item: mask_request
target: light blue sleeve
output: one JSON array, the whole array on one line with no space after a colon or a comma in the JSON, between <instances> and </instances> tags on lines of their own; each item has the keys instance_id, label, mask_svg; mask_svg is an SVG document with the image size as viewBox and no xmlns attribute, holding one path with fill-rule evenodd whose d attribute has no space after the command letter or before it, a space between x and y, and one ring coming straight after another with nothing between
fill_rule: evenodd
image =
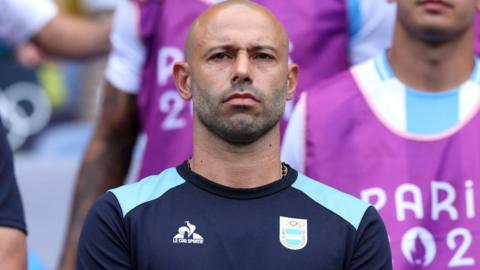
<instances>
[{"instance_id":1,"label":"light blue sleeve","mask_svg":"<svg viewBox=\"0 0 480 270\"><path fill-rule=\"evenodd\" d=\"M117 200L121 208L123 216L124 217L132 210L142 204L159 198L172 189L186 182L177 172L176 168L170 168L165 170L160 174L147 177L138 182L126 185L109 190L109 191L113 193Z\"/></svg>"}]
</instances>

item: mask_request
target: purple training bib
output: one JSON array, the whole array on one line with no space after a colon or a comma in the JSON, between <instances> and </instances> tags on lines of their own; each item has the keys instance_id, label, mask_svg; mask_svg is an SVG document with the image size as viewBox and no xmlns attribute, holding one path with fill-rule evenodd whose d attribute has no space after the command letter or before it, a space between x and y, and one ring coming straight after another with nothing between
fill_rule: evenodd
<instances>
[{"instance_id":1,"label":"purple training bib","mask_svg":"<svg viewBox=\"0 0 480 270\"><path fill-rule=\"evenodd\" d=\"M375 111L365 93L368 87L379 87L370 77L372 72L360 73L356 67L307 92L306 127L306 175L361 198L377 207L386 225L390 239L395 269L480 269L480 122L479 103L473 115L448 132L430 137L419 137L399 132L389 127ZM477 81L471 85L480 91Z\"/></svg>"}]
</instances>

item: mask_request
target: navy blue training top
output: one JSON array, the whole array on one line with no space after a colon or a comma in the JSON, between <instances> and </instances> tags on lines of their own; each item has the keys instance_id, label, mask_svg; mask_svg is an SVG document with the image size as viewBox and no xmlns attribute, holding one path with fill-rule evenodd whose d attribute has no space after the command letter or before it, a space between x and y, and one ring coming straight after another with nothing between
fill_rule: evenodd
<instances>
[{"instance_id":1,"label":"navy blue training top","mask_svg":"<svg viewBox=\"0 0 480 270\"><path fill-rule=\"evenodd\" d=\"M26 233L26 227L22 203L14 172L12 152L9 146L6 136L6 132L1 121L0 124L0 227L8 227L18 229Z\"/></svg>"},{"instance_id":2,"label":"navy blue training top","mask_svg":"<svg viewBox=\"0 0 480 270\"><path fill-rule=\"evenodd\" d=\"M268 185L251 189L235 189L217 184L189 170L185 162L178 167L165 170L159 175L149 177L139 182L114 189L100 197L89 212L81 235L78 254L78 269L229 269L320 269L324 270L355 269L375 270L392 268L389 244L384 225L376 210L371 206L353 197L322 184L296 172L291 167L285 177Z\"/></svg>"}]
</instances>

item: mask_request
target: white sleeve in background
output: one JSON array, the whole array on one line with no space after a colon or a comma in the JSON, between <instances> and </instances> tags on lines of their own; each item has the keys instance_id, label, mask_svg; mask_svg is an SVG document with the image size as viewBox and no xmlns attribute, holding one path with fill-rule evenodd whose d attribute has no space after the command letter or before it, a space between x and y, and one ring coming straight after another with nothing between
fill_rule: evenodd
<instances>
[{"instance_id":1,"label":"white sleeve in background","mask_svg":"<svg viewBox=\"0 0 480 270\"><path fill-rule=\"evenodd\" d=\"M349 21L350 42L350 64L358 64L376 55L383 50L390 47L392 41L396 12L396 3L390 3L385 0L347 0L348 17Z\"/></svg>"},{"instance_id":2,"label":"white sleeve in background","mask_svg":"<svg viewBox=\"0 0 480 270\"><path fill-rule=\"evenodd\" d=\"M305 146L306 142L305 140L306 136L305 131L305 125L306 94L302 94L291 116L286 130L284 136L281 152L281 160L285 162L298 171L304 174L305 168Z\"/></svg>"},{"instance_id":3,"label":"white sleeve in background","mask_svg":"<svg viewBox=\"0 0 480 270\"><path fill-rule=\"evenodd\" d=\"M113 28L110 37L112 45L112 50L109 56L105 75L107 80L116 88L122 91L132 94L138 93L140 86L142 68L146 57L146 50L141 40L138 28L140 27L139 20L139 11L137 6L133 1L125 0L119 0L116 8L113 23Z\"/></svg>"},{"instance_id":4,"label":"white sleeve in background","mask_svg":"<svg viewBox=\"0 0 480 270\"><path fill-rule=\"evenodd\" d=\"M37 33L51 21L58 14L58 7L50 0L0 0L0 38L9 45L14 46L29 39Z\"/></svg>"}]
</instances>

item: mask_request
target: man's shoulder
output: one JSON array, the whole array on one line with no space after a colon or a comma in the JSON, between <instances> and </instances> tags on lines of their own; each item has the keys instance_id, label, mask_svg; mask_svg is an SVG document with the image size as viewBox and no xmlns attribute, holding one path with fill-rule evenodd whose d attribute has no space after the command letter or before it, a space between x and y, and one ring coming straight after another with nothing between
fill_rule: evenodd
<instances>
[{"instance_id":1,"label":"man's shoulder","mask_svg":"<svg viewBox=\"0 0 480 270\"><path fill-rule=\"evenodd\" d=\"M293 183L292 187L302 192L316 203L329 210L350 224L356 229L357 231L368 209L373 206L353 196L338 190L334 188L312 179L300 173L299 172L297 180Z\"/></svg>"},{"instance_id":2,"label":"man's shoulder","mask_svg":"<svg viewBox=\"0 0 480 270\"><path fill-rule=\"evenodd\" d=\"M157 175L150 176L143 179L138 182L126 185L113 189L109 190L116 198L121 208L123 217L124 217L132 210L140 205L150 201L152 201L161 197L170 190L186 182L178 173L176 168L170 168Z\"/></svg>"}]
</instances>

